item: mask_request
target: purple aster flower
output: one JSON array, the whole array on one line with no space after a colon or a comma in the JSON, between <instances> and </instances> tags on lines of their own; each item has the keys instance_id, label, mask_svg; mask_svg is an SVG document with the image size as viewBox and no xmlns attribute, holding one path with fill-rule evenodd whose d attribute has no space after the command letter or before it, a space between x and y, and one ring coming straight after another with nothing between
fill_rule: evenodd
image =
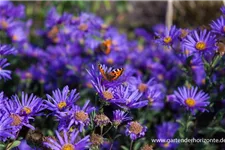
<instances>
[{"instance_id":1,"label":"purple aster flower","mask_svg":"<svg viewBox=\"0 0 225 150\"><path fill-rule=\"evenodd\" d=\"M160 37L157 41L158 42L164 45L169 46L173 45L173 44L177 39L179 35L179 30L175 27L177 26L171 26L171 27L169 30L166 26L165 32L161 34L156 33L156 35Z\"/></svg>"},{"instance_id":2,"label":"purple aster flower","mask_svg":"<svg viewBox=\"0 0 225 150\"><path fill-rule=\"evenodd\" d=\"M126 128L126 129L125 133L128 137L129 135L132 141L137 140L135 139L140 138L144 136L147 130L147 127L146 126L142 126L141 124L136 121L131 121L133 122L129 122Z\"/></svg>"},{"instance_id":3,"label":"purple aster flower","mask_svg":"<svg viewBox=\"0 0 225 150\"><path fill-rule=\"evenodd\" d=\"M96 125L96 126L100 126L101 127L105 126L110 123L111 125L111 121L110 120L105 114L101 113L102 114L97 114L94 119L94 121Z\"/></svg>"},{"instance_id":4,"label":"purple aster flower","mask_svg":"<svg viewBox=\"0 0 225 150\"><path fill-rule=\"evenodd\" d=\"M117 94L119 98L116 100L121 102L122 103L117 105L125 109L127 109L140 108L145 106L148 105L148 100L142 100L142 93L139 92L138 89L134 91L133 90L131 91L129 86L120 86L117 90Z\"/></svg>"},{"instance_id":5,"label":"purple aster flower","mask_svg":"<svg viewBox=\"0 0 225 150\"><path fill-rule=\"evenodd\" d=\"M163 108L164 106L164 102L163 100L165 96L165 88L160 84L154 84L156 85L149 86L147 91L145 95L147 98L149 102L149 106L154 110L159 110Z\"/></svg>"},{"instance_id":6,"label":"purple aster flower","mask_svg":"<svg viewBox=\"0 0 225 150\"><path fill-rule=\"evenodd\" d=\"M55 7L52 7L48 12L46 16L45 26L48 28L54 26L56 23L57 25L58 19L59 21L60 16L57 12Z\"/></svg>"},{"instance_id":7,"label":"purple aster flower","mask_svg":"<svg viewBox=\"0 0 225 150\"><path fill-rule=\"evenodd\" d=\"M205 84L206 74L204 67L204 63L202 61L201 57L197 55L194 55L190 63L192 71L193 71L193 75L194 75L193 77L195 82L196 82L197 85L201 85Z\"/></svg>"},{"instance_id":8,"label":"purple aster flower","mask_svg":"<svg viewBox=\"0 0 225 150\"><path fill-rule=\"evenodd\" d=\"M4 45L6 44L2 45L4 44L0 44L0 55L5 55L14 54L16 51L14 47L13 49L13 47L9 45Z\"/></svg>"},{"instance_id":9,"label":"purple aster flower","mask_svg":"<svg viewBox=\"0 0 225 150\"><path fill-rule=\"evenodd\" d=\"M4 110L11 119L12 117L13 123L12 121L11 125L15 130L15 132L19 131L23 126L25 126L33 130L35 129L29 122L29 117L22 115L21 114L21 108L16 101L12 99L12 100L9 99L4 102Z\"/></svg>"},{"instance_id":10,"label":"purple aster flower","mask_svg":"<svg viewBox=\"0 0 225 150\"><path fill-rule=\"evenodd\" d=\"M116 126L118 126L125 121L128 121L132 119L132 117L128 117L127 115L129 115L125 112L120 110L117 110L113 111L113 122L114 126L118 127Z\"/></svg>"},{"instance_id":11,"label":"purple aster flower","mask_svg":"<svg viewBox=\"0 0 225 150\"><path fill-rule=\"evenodd\" d=\"M62 135L57 131L55 132L57 137L56 138L58 139L50 138L52 137L47 138L45 142L44 143L45 146L55 150L73 149L79 150L83 150L87 148L89 148L90 142L89 135L84 137L85 138L78 138L79 131L75 131L71 133L69 133L65 130L64 129Z\"/></svg>"},{"instance_id":12,"label":"purple aster flower","mask_svg":"<svg viewBox=\"0 0 225 150\"><path fill-rule=\"evenodd\" d=\"M52 111L55 113L62 115L64 114L64 111L72 107L72 106L79 98L79 93L76 93L76 89L74 89L70 91L68 86L65 86L61 92L60 89L58 89L52 92L53 93L53 97L47 94L48 101L44 101L46 102L46 108Z\"/></svg>"},{"instance_id":13,"label":"purple aster flower","mask_svg":"<svg viewBox=\"0 0 225 150\"><path fill-rule=\"evenodd\" d=\"M4 103L8 98L4 96L4 92L0 92L0 110L3 110L4 104Z\"/></svg>"},{"instance_id":14,"label":"purple aster flower","mask_svg":"<svg viewBox=\"0 0 225 150\"><path fill-rule=\"evenodd\" d=\"M13 122L12 118L5 113L3 113L1 114L0 112L0 141L6 141L8 137L9 138L13 138L13 139L15 138L15 134L14 127L11 125L9 125L13 123Z\"/></svg>"},{"instance_id":15,"label":"purple aster flower","mask_svg":"<svg viewBox=\"0 0 225 150\"><path fill-rule=\"evenodd\" d=\"M93 65L92 64L92 68L89 70L87 70L88 73L91 77L91 83L99 95L102 99L107 101L108 102L117 104L118 103L122 103L120 102L122 101L118 100L118 96L116 94L116 90L118 85L122 83L116 81L111 83L107 82L107 81L104 83L103 84L102 77L100 74L100 72L96 71Z\"/></svg>"},{"instance_id":16,"label":"purple aster flower","mask_svg":"<svg viewBox=\"0 0 225 150\"><path fill-rule=\"evenodd\" d=\"M94 108L96 107L88 107L88 105L90 101L88 101L90 100L86 101L83 107L82 106L82 110L79 106L73 106L69 113L71 113L70 123L69 124L68 129L72 126L74 126L72 125L78 126L80 132L82 132L82 131L86 125L88 125L90 121L89 114L96 109Z\"/></svg>"},{"instance_id":17,"label":"purple aster flower","mask_svg":"<svg viewBox=\"0 0 225 150\"><path fill-rule=\"evenodd\" d=\"M183 41L183 46L187 49L192 53L201 53L199 54L211 53L215 51L216 49L215 45L216 43L216 36L211 32L206 30L200 31L199 32L195 30L186 37Z\"/></svg>"},{"instance_id":18,"label":"purple aster flower","mask_svg":"<svg viewBox=\"0 0 225 150\"><path fill-rule=\"evenodd\" d=\"M165 32L165 27L166 29L165 24L158 24L154 26L153 27L153 31L157 33L161 34Z\"/></svg>"},{"instance_id":19,"label":"purple aster flower","mask_svg":"<svg viewBox=\"0 0 225 150\"><path fill-rule=\"evenodd\" d=\"M212 31L213 32L217 33L223 36L225 35L225 20L224 16L220 16L221 17L216 20L217 21L212 21L212 23L210 24Z\"/></svg>"},{"instance_id":20,"label":"purple aster flower","mask_svg":"<svg viewBox=\"0 0 225 150\"><path fill-rule=\"evenodd\" d=\"M170 122L164 122L164 123L158 126L157 127L157 131L156 129L157 134L157 138L163 140L172 139L179 128L179 124ZM177 147L177 144L176 143L172 143L164 142L165 143L160 143L160 147L168 149L173 149Z\"/></svg>"},{"instance_id":21,"label":"purple aster flower","mask_svg":"<svg viewBox=\"0 0 225 150\"><path fill-rule=\"evenodd\" d=\"M24 30L24 28L19 26L19 27L12 28L9 30L9 34L13 42L23 42L27 40L27 34Z\"/></svg>"},{"instance_id":22,"label":"purple aster flower","mask_svg":"<svg viewBox=\"0 0 225 150\"><path fill-rule=\"evenodd\" d=\"M22 116L26 116L30 119L36 115L42 110L43 110L43 106L42 104L43 100L40 98L39 98L32 94L29 97L29 95L24 93L23 91L22 94L21 101L20 99L17 95L13 96L12 96L11 100L14 101L15 101L16 105L20 108L20 115Z\"/></svg>"},{"instance_id":23,"label":"purple aster flower","mask_svg":"<svg viewBox=\"0 0 225 150\"><path fill-rule=\"evenodd\" d=\"M208 110L204 107L206 107L210 104L209 99L210 98L208 94L203 92L204 91L200 91L199 92L197 87L186 88L188 87L179 87L177 91L174 92L175 97L174 101L185 107L186 109L191 111L194 115L196 110L201 110L199 111L203 112Z\"/></svg>"},{"instance_id":24,"label":"purple aster flower","mask_svg":"<svg viewBox=\"0 0 225 150\"><path fill-rule=\"evenodd\" d=\"M225 14L225 6L222 6L220 9L223 14Z\"/></svg>"},{"instance_id":25,"label":"purple aster flower","mask_svg":"<svg viewBox=\"0 0 225 150\"><path fill-rule=\"evenodd\" d=\"M139 89L138 90L140 91L138 92L145 93L147 91L149 86L153 85L153 80L155 79L151 78L145 83L142 81L141 76L137 76L139 77L130 77L128 81L130 86L132 89L133 90Z\"/></svg>"},{"instance_id":26,"label":"purple aster flower","mask_svg":"<svg viewBox=\"0 0 225 150\"><path fill-rule=\"evenodd\" d=\"M2 59L0 57L0 81L2 79L6 80L11 79L11 71L3 69L6 67L10 65L7 61L7 59L6 58Z\"/></svg>"}]
</instances>

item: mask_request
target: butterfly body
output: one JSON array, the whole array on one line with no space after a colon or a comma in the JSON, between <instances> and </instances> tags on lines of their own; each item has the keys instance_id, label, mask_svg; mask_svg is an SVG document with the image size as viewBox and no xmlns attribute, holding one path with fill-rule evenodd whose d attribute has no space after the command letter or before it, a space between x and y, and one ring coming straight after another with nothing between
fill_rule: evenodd
<instances>
[{"instance_id":1,"label":"butterfly body","mask_svg":"<svg viewBox=\"0 0 225 150\"><path fill-rule=\"evenodd\" d=\"M106 55L108 55L111 51L111 49L112 41L108 39L108 40L103 41L99 46L99 50L105 54Z\"/></svg>"},{"instance_id":2,"label":"butterfly body","mask_svg":"<svg viewBox=\"0 0 225 150\"><path fill-rule=\"evenodd\" d=\"M100 71L101 74L105 80L112 81L117 80L122 74L124 70L124 68L118 68L116 69L108 68L104 65L99 64L98 67Z\"/></svg>"}]
</instances>

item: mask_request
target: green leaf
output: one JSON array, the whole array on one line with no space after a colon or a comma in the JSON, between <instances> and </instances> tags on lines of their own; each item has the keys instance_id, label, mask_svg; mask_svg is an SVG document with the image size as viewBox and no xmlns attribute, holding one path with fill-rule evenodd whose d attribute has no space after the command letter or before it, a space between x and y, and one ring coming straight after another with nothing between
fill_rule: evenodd
<instances>
[{"instance_id":1,"label":"green leaf","mask_svg":"<svg viewBox=\"0 0 225 150\"><path fill-rule=\"evenodd\" d=\"M182 120L176 120L177 124L178 122L182 127L186 127L185 126Z\"/></svg>"},{"instance_id":2,"label":"green leaf","mask_svg":"<svg viewBox=\"0 0 225 150\"><path fill-rule=\"evenodd\" d=\"M110 10L111 8L111 6L110 1L106 0L105 2L104 0L104 4L106 8L106 10Z\"/></svg>"},{"instance_id":3,"label":"green leaf","mask_svg":"<svg viewBox=\"0 0 225 150\"><path fill-rule=\"evenodd\" d=\"M14 141L12 144L10 143L11 144L8 148L7 146L7 150L9 150L20 145L21 141L15 140L17 141Z\"/></svg>"},{"instance_id":4,"label":"green leaf","mask_svg":"<svg viewBox=\"0 0 225 150\"><path fill-rule=\"evenodd\" d=\"M194 122L193 121L189 121L187 124L187 129L188 129L193 126L194 126Z\"/></svg>"},{"instance_id":5,"label":"green leaf","mask_svg":"<svg viewBox=\"0 0 225 150\"><path fill-rule=\"evenodd\" d=\"M130 149L124 146L122 146L120 147L124 150L128 150Z\"/></svg>"},{"instance_id":6,"label":"green leaf","mask_svg":"<svg viewBox=\"0 0 225 150\"><path fill-rule=\"evenodd\" d=\"M135 150L139 150L140 148L141 143L139 142L135 144L134 145L133 149Z\"/></svg>"},{"instance_id":7,"label":"green leaf","mask_svg":"<svg viewBox=\"0 0 225 150\"><path fill-rule=\"evenodd\" d=\"M3 144L0 144L0 149L6 148L4 147L7 145Z\"/></svg>"},{"instance_id":8,"label":"green leaf","mask_svg":"<svg viewBox=\"0 0 225 150\"><path fill-rule=\"evenodd\" d=\"M212 64L212 67L215 67L218 62L220 61L221 57L220 55L217 55Z\"/></svg>"}]
</instances>

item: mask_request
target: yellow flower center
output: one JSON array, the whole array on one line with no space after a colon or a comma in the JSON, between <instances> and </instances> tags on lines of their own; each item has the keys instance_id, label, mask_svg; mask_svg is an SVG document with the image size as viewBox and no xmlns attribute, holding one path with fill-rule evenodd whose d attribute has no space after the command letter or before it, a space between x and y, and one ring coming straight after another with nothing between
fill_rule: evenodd
<instances>
[{"instance_id":1,"label":"yellow flower center","mask_svg":"<svg viewBox=\"0 0 225 150\"><path fill-rule=\"evenodd\" d=\"M86 31L88 29L88 25L86 24L80 24L78 28L79 30Z\"/></svg>"},{"instance_id":2,"label":"yellow flower center","mask_svg":"<svg viewBox=\"0 0 225 150\"><path fill-rule=\"evenodd\" d=\"M168 37L165 37L163 41L167 44L171 43L172 42L172 38L170 36L166 36Z\"/></svg>"},{"instance_id":3,"label":"yellow flower center","mask_svg":"<svg viewBox=\"0 0 225 150\"><path fill-rule=\"evenodd\" d=\"M149 105L153 105L152 104L154 100L152 97L148 96L148 98L147 98L149 102Z\"/></svg>"},{"instance_id":4,"label":"yellow flower center","mask_svg":"<svg viewBox=\"0 0 225 150\"><path fill-rule=\"evenodd\" d=\"M142 132L143 127L137 122L133 122L135 121L131 122L129 130L133 133L137 135L138 134Z\"/></svg>"},{"instance_id":5,"label":"yellow flower center","mask_svg":"<svg viewBox=\"0 0 225 150\"><path fill-rule=\"evenodd\" d=\"M114 62L115 61L111 58L108 58L107 61L108 64L113 64Z\"/></svg>"},{"instance_id":6,"label":"yellow flower center","mask_svg":"<svg viewBox=\"0 0 225 150\"><path fill-rule=\"evenodd\" d=\"M75 147L71 144L65 144L62 148L61 150L75 150Z\"/></svg>"},{"instance_id":7,"label":"yellow flower center","mask_svg":"<svg viewBox=\"0 0 225 150\"><path fill-rule=\"evenodd\" d=\"M186 104L190 107L191 107L195 106L196 102L195 100L191 98L187 98L185 101Z\"/></svg>"},{"instance_id":8,"label":"yellow flower center","mask_svg":"<svg viewBox=\"0 0 225 150\"><path fill-rule=\"evenodd\" d=\"M164 78L165 77L161 74L158 74L157 77L161 82Z\"/></svg>"},{"instance_id":9,"label":"yellow flower center","mask_svg":"<svg viewBox=\"0 0 225 150\"><path fill-rule=\"evenodd\" d=\"M103 97L107 100L113 99L114 98L113 94L109 91L104 91L103 93Z\"/></svg>"},{"instance_id":10,"label":"yellow flower center","mask_svg":"<svg viewBox=\"0 0 225 150\"><path fill-rule=\"evenodd\" d=\"M13 41L17 41L18 39L19 38L15 35L13 35L12 38Z\"/></svg>"},{"instance_id":11,"label":"yellow flower center","mask_svg":"<svg viewBox=\"0 0 225 150\"><path fill-rule=\"evenodd\" d=\"M27 115L31 113L32 112L30 108L25 106L22 111L26 113Z\"/></svg>"},{"instance_id":12,"label":"yellow flower center","mask_svg":"<svg viewBox=\"0 0 225 150\"><path fill-rule=\"evenodd\" d=\"M142 83L140 84L139 84L138 88L140 92L145 92L147 90L148 86L146 84Z\"/></svg>"},{"instance_id":13,"label":"yellow flower center","mask_svg":"<svg viewBox=\"0 0 225 150\"><path fill-rule=\"evenodd\" d=\"M7 29L8 27L8 23L7 22L3 20L1 23L1 25L3 29Z\"/></svg>"},{"instance_id":14,"label":"yellow flower center","mask_svg":"<svg viewBox=\"0 0 225 150\"><path fill-rule=\"evenodd\" d=\"M223 32L225 32L225 26L223 26Z\"/></svg>"},{"instance_id":15,"label":"yellow flower center","mask_svg":"<svg viewBox=\"0 0 225 150\"><path fill-rule=\"evenodd\" d=\"M87 119L88 121L88 114L81 110L81 111L76 112L75 114L75 118L80 121L85 122Z\"/></svg>"},{"instance_id":16,"label":"yellow flower center","mask_svg":"<svg viewBox=\"0 0 225 150\"><path fill-rule=\"evenodd\" d=\"M61 101L63 102L58 103L58 108L61 109L62 109L67 106L66 102L65 101Z\"/></svg>"},{"instance_id":17,"label":"yellow flower center","mask_svg":"<svg viewBox=\"0 0 225 150\"><path fill-rule=\"evenodd\" d=\"M32 78L32 74L30 72L26 72L25 75L26 78L31 79Z\"/></svg>"},{"instance_id":18,"label":"yellow flower center","mask_svg":"<svg viewBox=\"0 0 225 150\"><path fill-rule=\"evenodd\" d=\"M163 144L164 148L168 148L169 147L169 143L167 142Z\"/></svg>"},{"instance_id":19,"label":"yellow flower center","mask_svg":"<svg viewBox=\"0 0 225 150\"><path fill-rule=\"evenodd\" d=\"M14 121L10 124L13 126L17 126L20 125L22 121L21 120L20 116L15 114L11 114L10 116L13 120Z\"/></svg>"},{"instance_id":20,"label":"yellow flower center","mask_svg":"<svg viewBox=\"0 0 225 150\"><path fill-rule=\"evenodd\" d=\"M206 48L206 43L201 41L200 41L196 43L196 49L201 50L205 50Z\"/></svg>"}]
</instances>

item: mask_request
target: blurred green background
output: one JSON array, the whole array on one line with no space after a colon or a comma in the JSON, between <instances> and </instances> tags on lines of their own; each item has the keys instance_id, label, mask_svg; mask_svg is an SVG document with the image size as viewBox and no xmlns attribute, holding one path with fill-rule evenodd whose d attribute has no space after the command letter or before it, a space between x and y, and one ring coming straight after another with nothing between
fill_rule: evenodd
<instances>
[{"instance_id":1,"label":"blurred green background","mask_svg":"<svg viewBox=\"0 0 225 150\"><path fill-rule=\"evenodd\" d=\"M13 2L16 3L21 3L27 5L27 10L28 18L33 18L33 24L32 28L39 28L43 26L44 17L47 12L51 6L56 6L57 10L61 13L66 11L74 14L78 14L82 12L91 12L103 18L107 23L112 25L124 31L128 31L132 30L137 27L142 27L150 30L153 25L160 23L165 23L167 10L167 1L140 1L135 1L60 1L32 1L34 2L21 1ZM220 7L225 4L221 1L173 1L173 13L172 22L179 27L184 28L191 27L195 27L204 25L208 25L211 21L221 15Z\"/></svg>"}]
</instances>

